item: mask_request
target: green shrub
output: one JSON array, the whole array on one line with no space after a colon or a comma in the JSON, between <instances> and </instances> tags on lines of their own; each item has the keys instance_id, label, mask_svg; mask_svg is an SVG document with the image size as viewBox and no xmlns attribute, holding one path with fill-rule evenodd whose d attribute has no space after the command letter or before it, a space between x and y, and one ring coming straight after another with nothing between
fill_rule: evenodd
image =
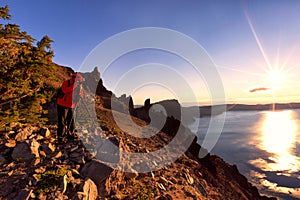
<instances>
[{"instance_id":1,"label":"green shrub","mask_svg":"<svg viewBox=\"0 0 300 200\"><path fill-rule=\"evenodd\" d=\"M38 180L38 188L39 186L38 192L43 194L51 192L56 191L58 190L61 184L61 178L65 176L68 172L68 170L64 168L60 168L55 171L48 171L42 174L38 174L37 176ZM70 181L67 177L67 182L71 182Z\"/></svg>"},{"instance_id":2,"label":"green shrub","mask_svg":"<svg viewBox=\"0 0 300 200\"><path fill-rule=\"evenodd\" d=\"M123 132L118 128L116 128L113 130L113 134L116 135L121 134Z\"/></svg>"}]
</instances>

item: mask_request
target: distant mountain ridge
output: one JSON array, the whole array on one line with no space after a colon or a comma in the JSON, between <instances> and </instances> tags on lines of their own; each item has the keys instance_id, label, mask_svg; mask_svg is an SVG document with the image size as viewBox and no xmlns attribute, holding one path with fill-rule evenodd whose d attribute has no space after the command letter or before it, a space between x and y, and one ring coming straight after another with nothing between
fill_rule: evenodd
<instances>
[{"instance_id":1,"label":"distant mountain ridge","mask_svg":"<svg viewBox=\"0 0 300 200\"><path fill-rule=\"evenodd\" d=\"M240 104L226 104L210 106L198 106L182 107L183 110L187 113L189 113L189 116L195 118L208 117L213 116L211 112L213 107L215 110L215 114L213 115L217 115L221 114L226 111L275 111L291 109L300 109L300 103L275 103L273 104L258 104L254 105ZM222 109L222 107L224 107L227 109ZM198 110L200 112L194 112Z\"/></svg>"},{"instance_id":2,"label":"distant mountain ridge","mask_svg":"<svg viewBox=\"0 0 300 200\"><path fill-rule=\"evenodd\" d=\"M275 103L273 104L260 104L254 105L236 104L227 104L227 110L230 111L241 111L252 110L256 111L271 110L277 110L294 109L300 109L300 103Z\"/></svg>"}]
</instances>

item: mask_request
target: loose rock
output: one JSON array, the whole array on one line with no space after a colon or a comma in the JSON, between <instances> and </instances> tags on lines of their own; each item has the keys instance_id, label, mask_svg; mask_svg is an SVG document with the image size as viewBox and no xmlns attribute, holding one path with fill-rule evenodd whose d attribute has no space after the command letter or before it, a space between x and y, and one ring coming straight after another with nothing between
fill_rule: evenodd
<instances>
[{"instance_id":1,"label":"loose rock","mask_svg":"<svg viewBox=\"0 0 300 200\"><path fill-rule=\"evenodd\" d=\"M113 170L111 168L97 160L93 160L90 162L85 164L82 169L80 174L81 174L82 177L92 179L95 184L99 187L102 182L110 175Z\"/></svg>"},{"instance_id":2,"label":"loose rock","mask_svg":"<svg viewBox=\"0 0 300 200\"><path fill-rule=\"evenodd\" d=\"M47 154L45 155L52 154L55 150L55 146L53 144L49 143L48 144L44 143L43 143L41 147L42 147L43 151Z\"/></svg>"},{"instance_id":3,"label":"loose rock","mask_svg":"<svg viewBox=\"0 0 300 200\"><path fill-rule=\"evenodd\" d=\"M8 143L5 143L6 148L7 147L11 147L9 148L14 147L16 146L16 141L14 140L9 139L7 142Z\"/></svg>"},{"instance_id":4,"label":"loose rock","mask_svg":"<svg viewBox=\"0 0 300 200\"><path fill-rule=\"evenodd\" d=\"M35 152L32 151L30 147L30 145L25 142L21 142L17 144L12 153L12 155L11 155L13 160L18 162L18 161L22 162L26 161L30 161L34 159L36 156Z\"/></svg>"},{"instance_id":5,"label":"loose rock","mask_svg":"<svg viewBox=\"0 0 300 200\"><path fill-rule=\"evenodd\" d=\"M42 136L47 138L47 137L51 136L51 133L48 128L41 128L40 132L40 136L41 134Z\"/></svg>"},{"instance_id":6,"label":"loose rock","mask_svg":"<svg viewBox=\"0 0 300 200\"><path fill-rule=\"evenodd\" d=\"M27 137L31 135L33 131L35 131L38 129L35 127L27 126L29 127L26 127L22 130L19 131L15 138L16 141L23 141L27 139Z\"/></svg>"},{"instance_id":7,"label":"loose rock","mask_svg":"<svg viewBox=\"0 0 300 200\"><path fill-rule=\"evenodd\" d=\"M86 199L91 200L96 200L98 195L97 187L94 182L90 179L88 178L84 183L83 188L83 192L85 196Z\"/></svg>"}]
</instances>

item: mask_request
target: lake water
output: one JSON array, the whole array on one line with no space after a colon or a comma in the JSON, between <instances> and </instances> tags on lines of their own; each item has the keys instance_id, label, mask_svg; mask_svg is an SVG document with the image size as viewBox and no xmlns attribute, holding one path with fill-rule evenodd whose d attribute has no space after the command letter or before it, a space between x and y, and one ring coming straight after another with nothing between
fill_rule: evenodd
<instances>
[{"instance_id":1,"label":"lake water","mask_svg":"<svg viewBox=\"0 0 300 200\"><path fill-rule=\"evenodd\" d=\"M251 183L258 187L259 191L263 194L275 196L281 199L300 199L300 110L284 110L280 111L232 111L226 113L225 124L221 135L217 143L211 153L220 156L228 163L237 165L240 172L247 177ZM197 135L198 135L198 143L201 144L207 132L209 122L211 118L201 118L191 125L192 130L199 123ZM214 116L211 120L220 120L223 116Z\"/></svg>"}]
</instances>

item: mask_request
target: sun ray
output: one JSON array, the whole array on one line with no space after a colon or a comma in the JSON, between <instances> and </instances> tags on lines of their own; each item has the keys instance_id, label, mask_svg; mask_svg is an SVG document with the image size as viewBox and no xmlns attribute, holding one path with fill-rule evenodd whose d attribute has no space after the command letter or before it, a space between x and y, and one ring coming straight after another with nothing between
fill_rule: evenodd
<instances>
[{"instance_id":1,"label":"sun ray","mask_svg":"<svg viewBox=\"0 0 300 200\"><path fill-rule=\"evenodd\" d=\"M287 55L285 60L284 61L281 65L281 69L284 69L288 71L286 72L288 72L298 67L300 65L293 66L295 67L289 66L289 69L287 66L290 60L290 59L295 51L296 47L294 46L291 50L289 54Z\"/></svg>"},{"instance_id":2,"label":"sun ray","mask_svg":"<svg viewBox=\"0 0 300 200\"><path fill-rule=\"evenodd\" d=\"M237 69L235 68L222 65L216 65L218 69L219 68L225 69L237 72L249 74L262 77L265 75L257 73L256 73L244 70Z\"/></svg>"},{"instance_id":3,"label":"sun ray","mask_svg":"<svg viewBox=\"0 0 300 200\"><path fill-rule=\"evenodd\" d=\"M253 25L251 20L246 11L246 9L244 12L248 23L252 33L261 52L267 65L271 70L272 68L272 66L264 49L259 38Z\"/></svg>"},{"instance_id":4,"label":"sun ray","mask_svg":"<svg viewBox=\"0 0 300 200\"><path fill-rule=\"evenodd\" d=\"M280 56L279 58L280 52L280 47L277 48L275 63L275 69L280 71L279 67L280 68L281 68L280 65Z\"/></svg>"}]
</instances>

